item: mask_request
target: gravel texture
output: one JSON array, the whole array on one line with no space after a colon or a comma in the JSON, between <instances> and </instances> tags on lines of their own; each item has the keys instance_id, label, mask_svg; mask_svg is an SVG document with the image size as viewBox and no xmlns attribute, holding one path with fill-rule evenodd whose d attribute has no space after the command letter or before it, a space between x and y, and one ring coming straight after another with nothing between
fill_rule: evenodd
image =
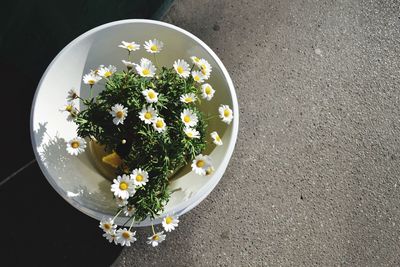
<instances>
[{"instance_id":1,"label":"gravel texture","mask_svg":"<svg viewBox=\"0 0 400 267\"><path fill-rule=\"evenodd\" d=\"M221 182L205 201L189 213L183 216L178 230L167 236L168 240L155 250L142 241L130 248L125 248L113 265L118 266L318 266L400 266L400 180L400 136L399 74L400 66L400 3L396 1L272 1L268 0L242 1L223 0L217 1L176 0L164 19L193 33L204 41L218 54L232 76L238 95L241 119L239 136L234 155ZM146 235L150 229L139 229L138 236Z\"/></svg>"}]
</instances>

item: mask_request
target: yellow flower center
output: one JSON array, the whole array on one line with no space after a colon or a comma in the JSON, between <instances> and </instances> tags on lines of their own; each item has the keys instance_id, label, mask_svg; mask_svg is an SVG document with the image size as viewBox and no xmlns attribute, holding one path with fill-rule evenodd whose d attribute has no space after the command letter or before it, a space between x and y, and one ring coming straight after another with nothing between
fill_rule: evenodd
<instances>
[{"instance_id":1,"label":"yellow flower center","mask_svg":"<svg viewBox=\"0 0 400 267\"><path fill-rule=\"evenodd\" d=\"M207 68L208 67L204 64L201 65L202 70L206 70Z\"/></svg>"},{"instance_id":2,"label":"yellow flower center","mask_svg":"<svg viewBox=\"0 0 400 267\"><path fill-rule=\"evenodd\" d=\"M194 101L193 100L191 97L187 97L186 99L185 97L185 102L189 103Z\"/></svg>"},{"instance_id":3,"label":"yellow flower center","mask_svg":"<svg viewBox=\"0 0 400 267\"><path fill-rule=\"evenodd\" d=\"M116 117L118 118L122 118L124 114L122 111L118 111L117 113L116 111Z\"/></svg>"},{"instance_id":4,"label":"yellow flower center","mask_svg":"<svg viewBox=\"0 0 400 267\"><path fill-rule=\"evenodd\" d=\"M156 241L159 240L159 236L157 234L153 236L152 239Z\"/></svg>"},{"instance_id":5,"label":"yellow flower center","mask_svg":"<svg viewBox=\"0 0 400 267\"><path fill-rule=\"evenodd\" d=\"M179 66L177 68L177 72L180 74L182 74L184 71L183 67Z\"/></svg>"},{"instance_id":6,"label":"yellow flower center","mask_svg":"<svg viewBox=\"0 0 400 267\"><path fill-rule=\"evenodd\" d=\"M150 70L148 69L143 69L142 72L143 75L149 75L150 74Z\"/></svg>"},{"instance_id":7,"label":"yellow flower center","mask_svg":"<svg viewBox=\"0 0 400 267\"><path fill-rule=\"evenodd\" d=\"M198 160L196 164L196 166L200 168L204 166L205 164L204 160Z\"/></svg>"},{"instance_id":8,"label":"yellow flower center","mask_svg":"<svg viewBox=\"0 0 400 267\"><path fill-rule=\"evenodd\" d=\"M65 108L66 111L71 112L72 112L73 106L71 105L67 105Z\"/></svg>"},{"instance_id":9,"label":"yellow flower center","mask_svg":"<svg viewBox=\"0 0 400 267\"><path fill-rule=\"evenodd\" d=\"M164 124L162 120L158 120L156 123L156 127L159 128L163 128Z\"/></svg>"},{"instance_id":10,"label":"yellow flower center","mask_svg":"<svg viewBox=\"0 0 400 267\"><path fill-rule=\"evenodd\" d=\"M143 181L143 176L139 174L136 176L136 181L140 182Z\"/></svg>"},{"instance_id":11,"label":"yellow flower center","mask_svg":"<svg viewBox=\"0 0 400 267\"><path fill-rule=\"evenodd\" d=\"M194 79L197 83L200 79L200 78L197 74L195 77L194 75Z\"/></svg>"},{"instance_id":12,"label":"yellow flower center","mask_svg":"<svg viewBox=\"0 0 400 267\"><path fill-rule=\"evenodd\" d=\"M121 182L119 186L120 189L123 190L127 190L128 186L129 185L125 182Z\"/></svg>"},{"instance_id":13,"label":"yellow flower center","mask_svg":"<svg viewBox=\"0 0 400 267\"><path fill-rule=\"evenodd\" d=\"M106 230L110 230L111 229L111 225L109 223L105 223L104 226L104 227Z\"/></svg>"},{"instance_id":14,"label":"yellow flower center","mask_svg":"<svg viewBox=\"0 0 400 267\"><path fill-rule=\"evenodd\" d=\"M201 72L204 74L202 75L206 75L206 69L201 69Z\"/></svg>"},{"instance_id":15,"label":"yellow flower center","mask_svg":"<svg viewBox=\"0 0 400 267\"><path fill-rule=\"evenodd\" d=\"M91 79L92 80L88 80L88 84L93 85L95 84L95 80Z\"/></svg>"},{"instance_id":16,"label":"yellow flower center","mask_svg":"<svg viewBox=\"0 0 400 267\"><path fill-rule=\"evenodd\" d=\"M150 50L154 52L158 51L158 47L156 45L152 45L150 48Z\"/></svg>"},{"instance_id":17,"label":"yellow flower center","mask_svg":"<svg viewBox=\"0 0 400 267\"><path fill-rule=\"evenodd\" d=\"M224 110L224 115L225 117L229 117L231 113L229 113L231 112L227 109Z\"/></svg>"},{"instance_id":18,"label":"yellow flower center","mask_svg":"<svg viewBox=\"0 0 400 267\"><path fill-rule=\"evenodd\" d=\"M205 92L207 95L211 94L211 90L212 91L210 86L208 86L205 88Z\"/></svg>"},{"instance_id":19,"label":"yellow flower center","mask_svg":"<svg viewBox=\"0 0 400 267\"><path fill-rule=\"evenodd\" d=\"M165 223L167 224L171 224L173 220L173 218L169 216L167 218L166 216Z\"/></svg>"},{"instance_id":20,"label":"yellow flower center","mask_svg":"<svg viewBox=\"0 0 400 267\"><path fill-rule=\"evenodd\" d=\"M146 112L144 115L145 119L151 119L152 118L152 114L150 112Z\"/></svg>"},{"instance_id":21,"label":"yellow flower center","mask_svg":"<svg viewBox=\"0 0 400 267\"><path fill-rule=\"evenodd\" d=\"M148 93L148 97L151 99L153 99L157 96L156 95L153 91L149 91Z\"/></svg>"},{"instance_id":22,"label":"yellow flower center","mask_svg":"<svg viewBox=\"0 0 400 267\"><path fill-rule=\"evenodd\" d=\"M133 50L133 48L134 48L132 44L128 44L127 47L128 50Z\"/></svg>"},{"instance_id":23,"label":"yellow flower center","mask_svg":"<svg viewBox=\"0 0 400 267\"><path fill-rule=\"evenodd\" d=\"M193 133L192 132L188 132L186 133L188 137L192 138L193 137Z\"/></svg>"},{"instance_id":24,"label":"yellow flower center","mask_svg":"<svg viewBox=\"0 0 400 267\"><path fill-rule=\"evenodd\" d=\"M108 71L104 73L105 78L106 77L110 77L112 74L112 72L110 71Z\"/></svg>"},{"instance_id":25,"label":"yellow flower center","mask_svg":"<svg viewBox=\"0 0 400 267\"><path fill-rule=\"evenodd\" d=\"M129 239L130 237L130 233L126 231L122 233L122 237L126 239Z\"/></svg>"},{"instance_id":26,"label":"yellow flower center","mask_svg":"<svg viewBox=\"0 0 400 267\"><path fill-rule=\"evenodd\" d=\"M201 60L197 57L195 57L192 59L196 62L199 62Z\"/></svg>"},{"instance_id":27,"label":"yellow flower center","mask_svg":"<svg viewBox=\"0 0 400 267\"><path fill-rule=\"evenodd\" d=\"M215 138L217 142L220 142L221 140L219 136L220 135L216 135Z\"/></svg>"},{"instance_id":28,"label":"yellow flower center","mask_svg":"<svg viewBox=\"0 0 400 267\"><path fill-rule=\"evenodd\" d=\"M78 141L74 141L71 143L71 147L74 148L78 148L80 145Z\"/></svg>"},{"instance_id":29,"label":"yellow flower center","mask_svg":"<svg viewBox=\"0 0 400 267\"><path fill-rule=\"evenodd\" d=\"M189 123L191 121L190 116L186 115L185 115L183 120L184 120L185 123Z\"/></svg>"}]
</instances>

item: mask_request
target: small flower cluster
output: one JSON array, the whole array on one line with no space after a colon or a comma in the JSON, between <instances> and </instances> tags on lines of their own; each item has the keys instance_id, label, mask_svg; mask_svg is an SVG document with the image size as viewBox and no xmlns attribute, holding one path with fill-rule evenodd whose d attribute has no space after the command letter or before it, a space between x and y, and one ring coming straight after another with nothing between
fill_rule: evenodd
<instances>
[{"instance_id":1,"label":"small flower cluster","mask_svg":"<svg viewBox=\"0 0 400 267\"><path fill-rule=\"evenodd\" d=\"M87 144L84 138L89 138L107 147L112 152L108 157L115 159L110 165L116 169L116 177L111 185L111 191L114 195L118 210L114 218L105 218L99 223L104 232L103 236L111 243L129 246L136 241L136 232L130 231L134 223L143 220L147 217L154 219L163 211L171 193L167 190L168 186L168 175L187 164L191 164L192 172L205 177L214 172L211 156L201 154L205 147L206 120L203 113L197 107L202 100L211 101L217 91L207 81L211 78L212 66L206 59L194 56L190 58L192 65L182 59L174 61L171 68L157 66L157 56L164 48L164 43L155 39L144 42L143 48L154 57L156 64L146 58L141 58L138 64L131 60L132 53L139 50L141 45L134 42L123 41L117 46L128 51L128 59L121 61L127 69L119 72L115 66L107 66L101 65L83 76L83 83L89 85L90 99L82 99L74 89L70 90L67 97L68 103L62 110L68 113L67 120L75 122L78 126L78 136L68 141L66 149L72 155L77 155L85 151ZM156 233L152 224L153 233L146 242L154 247L165 240L166 234L178 226L179 220L177 216L169 215L162 219L163 231ZM233 119L233 112L228 105L220 105L218 111L220 120L229 125ZM96 97L92 98L93 86L104 79L106 88ZM215 130L209 133L213 143L217 146L223 145L223 141ZM119 230L114 220L122 213L129 219ZM81 100L87 109L80 111L75 107L74 100ZM130 220L132 225L128 228L123 228Z\"/></svg>"}]
</instances>

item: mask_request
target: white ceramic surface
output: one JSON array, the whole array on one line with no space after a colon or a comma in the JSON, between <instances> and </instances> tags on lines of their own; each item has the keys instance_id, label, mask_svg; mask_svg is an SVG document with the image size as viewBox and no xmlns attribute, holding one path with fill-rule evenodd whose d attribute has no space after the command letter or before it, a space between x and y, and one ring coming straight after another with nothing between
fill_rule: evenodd
<instances>
[{"instance_id":1,"label":"white ceramic surface","mask_svg":"<svg viewBox=\"0 0 400 267\"><path fill-rule=\"evenodd\" d=\"M157 21L132 19L113 22L95 28L83 34L74 40L61 51L49 65L38 86L33 102L31 116L31 133L33 146L37 160L42 171L49 182L58 193L68 202L76 208L86 214L99 220L104 216L113 216L117 208L114 203L110 187L110 182L103 177L94 166L89 150L77 157L71 156L65 151L65 141L77 135L75 123L65 121L67 114L59 111L65 104L67 92L74 86L83 97L88 95L88 86L82 83L82 75L101 64L113 64L119 69L125 68L120 60L127 59L127 51L117 47L121 40L132 41L143 44L147 40L155 38L163 41L165 45L164 49L157 57L159 65L172 66L174 60L180 58L190 62L190 56L194 55L208 60L213 68L212 75L208 82L217 90L215 96L210 102L204 101L202 107L205 112L217 114L219 104L228 104L234 111L234 120L229 126L217 119L213 120L208 127L209 132L216 130L220 133L224 145L217 147L209 145L205 152L212 157L215 168L215 174L205 177L199 176L191 172L174 181L170 186L171 191L180 187L182 189L173 193L164 213L184 214L197 205L211 192L223 175L233 151L238 133L239 113L236 95L232 82L227 71L220 60L210 48L199 39L185 30L169 24ZM133 53L132 60L137 63L141 57L147 57L154 62L154 58L144 50L142 45L140 50ZM122 225L127 219L119 217L115 222ZM150 225L148 219L136 226ZM95 91L101 90L101 85L96 85ZM154 222L160 223L160 218Z\"/></svg>"}]
</instances>

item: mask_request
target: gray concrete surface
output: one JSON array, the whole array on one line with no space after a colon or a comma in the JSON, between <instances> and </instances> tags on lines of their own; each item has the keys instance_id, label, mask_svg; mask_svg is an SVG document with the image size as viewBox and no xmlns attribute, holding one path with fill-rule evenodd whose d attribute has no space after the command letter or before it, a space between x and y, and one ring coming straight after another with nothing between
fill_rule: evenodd
<instances>
[{"instance_id":1,"label":"gray concrete surface","mask_svg":"<svg viewBox=\"0 0 400 267\"><path fill-rule=\"evenodd\" d=\"M114 266L365 266L400 266L400 164L400 108L399 104L400 36L400 3L396 1L267 1L262 0L248 1L223 0L219 1L177 0L164 20L190 31L206 42L221 58L233 78L239 98L241 121L239 138L233 158L221 182L206 200L188 214L182 217L179 229L168 236L169 240L155 250L142 242L131 248L124 249Z\"/></svg>"}]
</instances>

